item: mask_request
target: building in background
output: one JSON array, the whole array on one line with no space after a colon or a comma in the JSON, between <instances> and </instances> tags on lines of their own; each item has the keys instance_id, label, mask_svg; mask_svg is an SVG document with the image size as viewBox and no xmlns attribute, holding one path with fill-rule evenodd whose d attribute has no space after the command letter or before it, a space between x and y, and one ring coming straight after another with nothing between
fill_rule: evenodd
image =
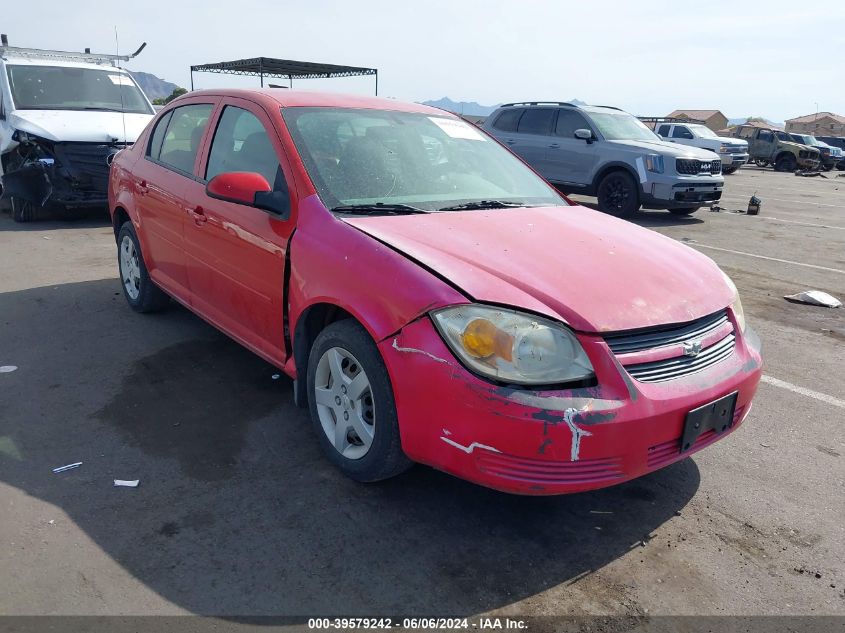
<instances>
[{"instance_id":1,"label":"building in background","mask_svg":"<svg viewBox=\"0 0 845 633\"><path fill-rule=\"evenodd\" d=\"M714 131L722 130L728 126L728 119L721 111L715 110L676 110L666 116L669 118L685 118L703 121L707 127Z\"/></svg>"},{"instance_id":2,"label":"building in background","mask_svg":"<svg viewBox=\"0 0 845 633\"><path fill-rule=\"evenodd\" d=\"M820 112L786 120L786 132L804 133L816 136L826 136L845 137L845 116L829 112Z\"/></svg>"}]
</instances>

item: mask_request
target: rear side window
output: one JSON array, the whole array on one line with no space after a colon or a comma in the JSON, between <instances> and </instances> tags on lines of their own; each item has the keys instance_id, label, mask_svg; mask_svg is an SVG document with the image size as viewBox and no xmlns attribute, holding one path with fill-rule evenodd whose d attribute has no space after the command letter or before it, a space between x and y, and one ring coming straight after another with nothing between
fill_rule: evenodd
<instances>
[{"instance_id":1,"label":"rear side window","mask_svg":"<svg viewBox=\"0 0 845 633\"><path fill-rule=\"evenodd\" d=\"M667 137L669 136L670 126L668 125L661 125L658 130L658 135L663 137Z\"/></svg>"},{"instance_id":2,"label":"rear side window","mask_svg":"<svg viewBox=\"0 0 845 633\"><path fill-rule=\"evenodd\" d=\"M566 109L559 109L555 131L556 135L569 138L574 137L574 134L577 129L591 129L587 122L581 114L575 111Z\"/></svg>"},{"instance_id":3,"label":"rear side window","mask_svg":"<svg viewBox=\"0 0 845 633\"><path fill-rule=\"evenodd\" d=\"M182 106L174 109L170 118L158 157L159 161L177 170L187 174L192 174L198 150L213 107L210 103Z\"/></svg>"},{"instance_id":4,"label":"rear side window","mask_svg":"<svg viewBox=\"0 0 845 633\"><path fill-rule=\"evenodd\" d=\"M530 134L546 135L551 133L552 123L555 113L555 109L549 108L532 108L526 110L524 114L519 121L517 130L519 133Z\"/></svg>"},{"instance_id":5,"label":"rear side window","mask_svg":"<svg viewBox=\"0 0 845 633\"><path fill-rule=\"evenodd\" d=\"M170 111L161 118L157 123L152 135L147 151L147 155L153 159L158 160L160 154L162 143L173 111Z\"/></svg>"},{"instance_id":6,"label":"rear side window","mask_svg":"<svg viewBox=\"0 0 845 633\"><path fill-rule=\"evenodd\" d=\"M683 126L675 126L672 132L672 138L690 139L694 138L692 134L688 128Z\"/></svg>"},{"instance_id":7,"label":"rear side window","mask_svg":"<svg viewBox=\"0 0 845 633\"><path fill-rule=\"evenodd\" d=\"M514 108L503 111L496 119L493 126L498 130L510 132L516 132L518 123L521 116L525 110L518 108Z\"/></svg>"},{"instance_id":8,"label":"rear side window","mask_svg":"<svg viewBox=\"0 0 845 633\"><path fill-rule=\"evenodd\" d=\"M227 172L252 172L261 174L275 190L284 190L282 173L277 155L263 124L255 115L247 110L233 106L226 106L216 129L210 150L206 176L208 180L219 174Z\"/></svg>"}]
</instances>

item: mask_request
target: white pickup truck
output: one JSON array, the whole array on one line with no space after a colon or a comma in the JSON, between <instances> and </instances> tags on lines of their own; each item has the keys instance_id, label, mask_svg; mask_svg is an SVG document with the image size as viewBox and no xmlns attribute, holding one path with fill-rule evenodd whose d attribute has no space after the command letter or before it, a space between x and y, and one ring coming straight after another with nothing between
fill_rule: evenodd
<instances>
[{"instance_id":1,"label":"white pickup truck","mask_svg":"<svg viewBox=\"0 0 845 633\"><path fill-rule=\"evenodd\" d=\"M741 139L719 137L710 129L704 125L696 123L676 123L658 123L655 127L655 132L663 139L667 141L696 147L712 151L718 155L722 162L722 174L732 174L749 160L748 142Z\"/></svg>"}]
</instances>

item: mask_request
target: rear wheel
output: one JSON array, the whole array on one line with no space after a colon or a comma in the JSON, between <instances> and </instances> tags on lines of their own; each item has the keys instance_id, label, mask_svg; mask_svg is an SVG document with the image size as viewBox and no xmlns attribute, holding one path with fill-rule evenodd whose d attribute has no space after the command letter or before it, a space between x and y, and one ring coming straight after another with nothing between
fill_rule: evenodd
<instances>
[{"instance_id":1,"label":"rear wheel","mask_svg":"<svg viewBox=\"0 0 845 633\"><path fill-rule=\"evenodd\" d=\"M790 153L779 155L775 163L775 170L782 172L794 171L797 165L797 161L794 155Z\"/></svg>"},{"instance_id":2,"label":"rear wheel","mask_svg":"<svg viewBox=\"0 0 845 633\"><path fill-rule=\"evenodd\" d=\"M770 161L769 161L765 159L754 159L754 163L759 167L766 167L770 165Z\"/></svg>"},{"instance_id":3,"label":"rear wheel","mask_svg":"<svg viewBox=\"0 0 845 633\"><path fill-rule=\"evenodd\" d=\"M395 476L410 467L412 463L404 454L401 447L397 414L391 383L381 356L373 340L362 326L352 319L331 323L318 336L310 352L308 367L308 395L312 424L326 457L345 474L356 481L375 482Z\"/></svg>"},{"instance_id":4,"label":"rear wheel","mask_svg":"<svg viewBox=\"0 0 845 633\"><path fill-rule=\"evenodd\" d=\"M640 207L636 181L627 171L614 171L603 177L599 184L597 192L599 210L609 214L621 217L627 217L633 215Z\"/></svg>"},{"instance_id":5,"label":"rear wheel","mask_svg":"<svg viewBox=\"0 0 845 633\"><path fill-rule=\"evenodd\" d=\"M146 313L160 310L169 303L169 298L150 278L142 255L139 242L133 226L131 222L126 222L121 226L118 236L118 257L120 277L124 295L130 307L137 312Z\"/></svg>"},{"instance_id":6,"label":"rear wheel","mask_svg":"<svg viewBox=\"0 0 845 633\"><path fill-rule=\"evenodd\" d=\"M722 173L726 175L732 174L736 172L739 168L740 167L734 166L730 166L722 169Z\"/></svg>"},{"instance_id":7,"label":"rear wheel","mask_svg":"<svg viewBox=\"0 0 845 633\"><path fill-rule=\"evenodd\" d=\"M681 216L690 215L698 211L702 207L698 207L686 208L673 208L667 209L670 213Z\"/></svg>"}]
</instances>

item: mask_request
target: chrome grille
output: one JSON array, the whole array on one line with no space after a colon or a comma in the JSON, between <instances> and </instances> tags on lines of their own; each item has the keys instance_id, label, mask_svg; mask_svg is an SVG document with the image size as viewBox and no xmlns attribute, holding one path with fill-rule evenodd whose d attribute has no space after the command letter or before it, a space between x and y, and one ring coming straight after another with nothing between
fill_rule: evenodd
<instances>
[{"instance_id":1,"label":"chrome grille","mask_svg":"<svg viewBox=\"0 0 845 633\"><path fill-rule=\"evenodd\" d=\"M630 333L606 336L605 340L615 355L645 350L663 346L682 343L691 339L700 339L728 322L727 311L723 310L716 313L682 325L669 328L662 328L639 333Z\"/></svg>"},{"instance_id":2,"label":"chrome grille","mask_svg":"<svg viewBox=\"0 0 845 633\"><path fill-rule=\"evenodd\" d=\"M627 366L626 369L632 377L641 382L655 383L685 376L705 369L725 359L731 355L735 347L735 334L729 334L719 342L703 350L695 357L682 356L664 360Z\"/></svg>"},{"instance_id":3,"label":"chrome grille","mask_svg":"<svg viewBox=\"0 0 845 633\"><path fill-rule=\"evenodd\" d=\"M615 355L626 355L669 346L681 346L687 343L698 342L710 335L722 330L726 330L725 325L730 323L726 309L685 324L606 336L605 341ZM684 355L679 351L678 355L660 360L628 364L623 367L633 378L641 382L653 383L665 381L688 375L705 369L729 357L735 348L736 340L731 326L731 331L713 344L690 356Z\"/></svg>"}]
</instances>

